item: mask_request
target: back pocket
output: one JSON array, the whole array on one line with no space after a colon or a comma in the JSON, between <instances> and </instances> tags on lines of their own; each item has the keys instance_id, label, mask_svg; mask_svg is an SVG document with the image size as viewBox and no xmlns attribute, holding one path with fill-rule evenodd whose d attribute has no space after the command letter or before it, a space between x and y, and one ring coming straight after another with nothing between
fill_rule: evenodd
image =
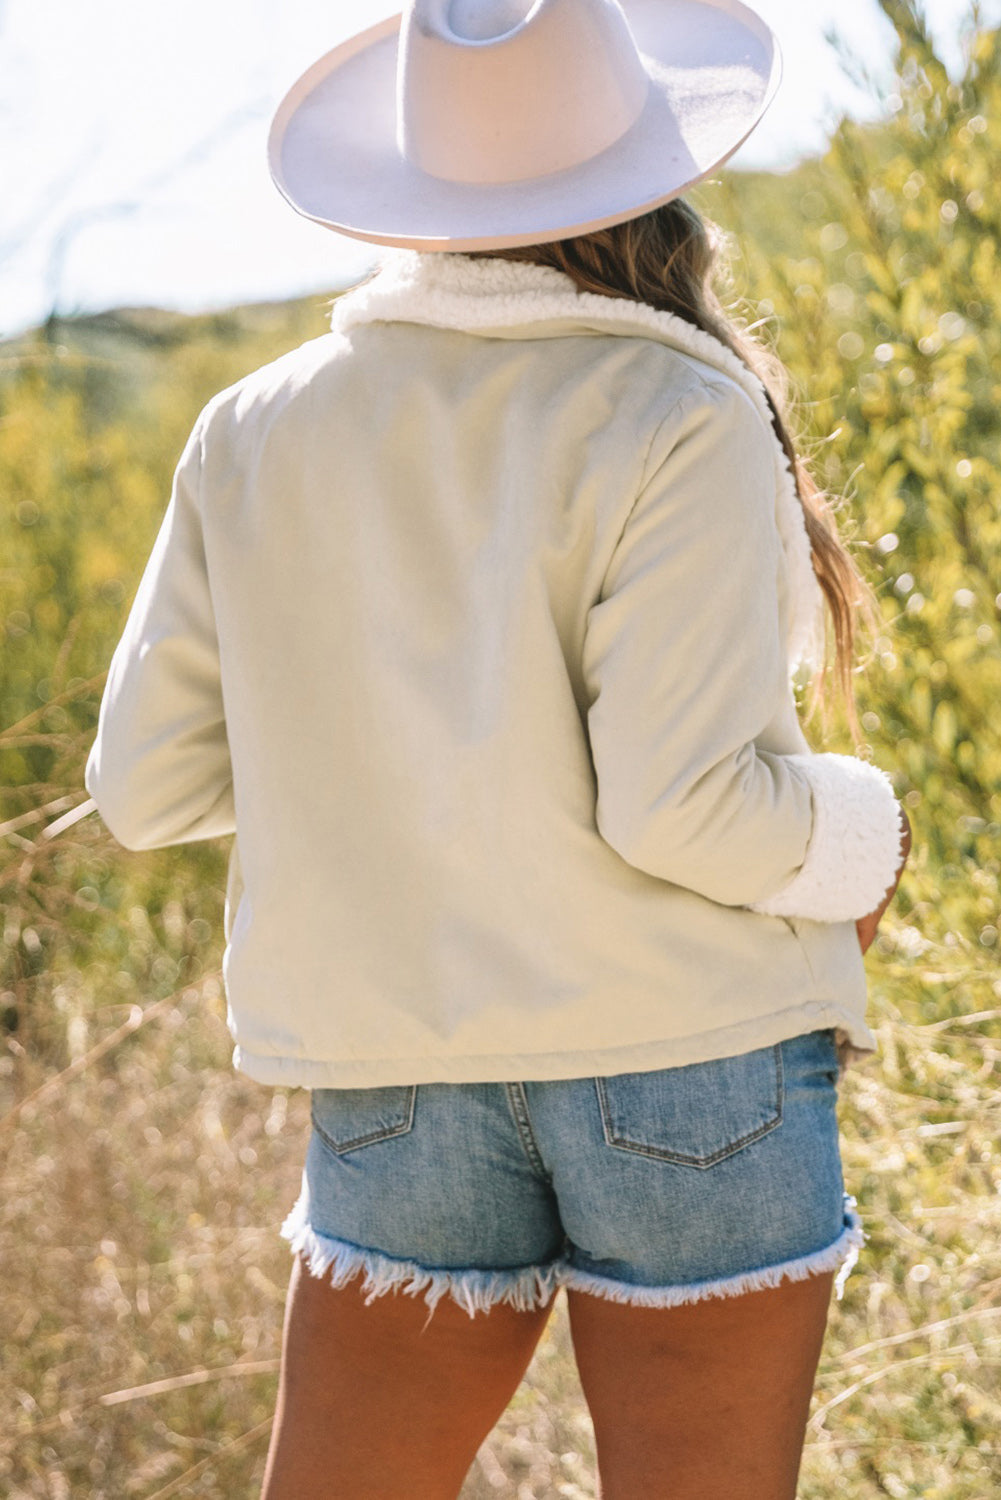
<instances>
[{"instance_id":1,"label":"back pocket","mask_svg":"<svg viewBox=\"0 0 1001 1500\"><path fill-rule=\"evenodd\" d=\"M697 1168L707 1168L732 1155L774 1130L782 1122L783 1100L782 1048L777 1045L741 1055L647 1073L633 1073L595 1079L605 1141L614 1148Z\"/></svg>"},{"instance_id":2,"label":"back pocket","mask_svg":"<svg viewBox=\"0 0 1001 1500\"><path fill-rule=\"evenodd\" d=\"M416 1085L355 1089L316 1089L312 1091L311 1112L313 1126L320 1138L338 1155L405 1134L412 1129L415 1109Z\"/></svg>"}]
</instances>

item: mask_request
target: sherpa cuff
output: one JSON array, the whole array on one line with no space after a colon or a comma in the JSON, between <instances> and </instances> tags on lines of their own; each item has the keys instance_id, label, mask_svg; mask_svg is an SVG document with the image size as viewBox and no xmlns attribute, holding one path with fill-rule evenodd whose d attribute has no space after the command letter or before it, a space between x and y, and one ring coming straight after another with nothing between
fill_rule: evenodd
<instances>
[{"instance_id":1,"label":"sherpa cuff","mask_svg":"<svg viewBox=\"0 0 1001 1500\"><path fill-rule=\"evenodd\" d=\"M888 776L875 765L852 756L824 753L783 757L810 783L814 813L812 833L804 861L791 883L776 895L751 905L752 910L779 917L794 917L823 922L855 921L877 910L895 879L902 853L903 826L898 802Z\"/></svg>"}]
</instances>

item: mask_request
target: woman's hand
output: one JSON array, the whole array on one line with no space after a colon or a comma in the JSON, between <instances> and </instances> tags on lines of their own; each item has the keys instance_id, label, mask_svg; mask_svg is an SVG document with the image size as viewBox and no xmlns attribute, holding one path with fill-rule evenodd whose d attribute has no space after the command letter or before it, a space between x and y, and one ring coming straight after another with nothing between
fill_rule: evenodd
<instances>
[{"instance_id":1,"label":"woman's hand","mask_svg":"<svg viewBox=\"0 0 1001 1500\"><path fill-rule=\"evenodd\" d=\"M855 922L861 947L863 954L868 950L875 938L879 924L895 894L912 847L912 836L910 824L904 809L900 807L900 815L903 827L902 838L902 859L892 886L888 889L881 905L873 912Z\"/></svg>"}]
</instances>

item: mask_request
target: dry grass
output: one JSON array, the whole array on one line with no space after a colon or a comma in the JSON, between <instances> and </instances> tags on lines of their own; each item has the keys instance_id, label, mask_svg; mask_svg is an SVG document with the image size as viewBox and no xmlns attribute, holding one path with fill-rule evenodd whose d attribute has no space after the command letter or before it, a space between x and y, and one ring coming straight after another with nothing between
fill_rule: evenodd
<instances>
[{"instance_id":1,"label":"dry grass","mask_svg":"<svg viewBox=\"0 0 1001 1500\"><path fill-rule=\"evenodd\" d=\"M218 969L223 849L210 845L135 857L116 849L95 818L74 819L86 732L71 739L47 782L11 792L0 829L0 1163L0 1341L0 1495L7 1500L167 1500L168 1496L253 1500L259 1489L274 1402L288 1252L276 1231L296 1195L308 1130L308 1094L265 1089L234 1072ZM922 850L873 957L871 1010L881 1054L849 1072L842 1089L845 1180L857 1197L870 1240L829 1325L805 1456L800 1499L987 1500L1001 1492L1001 1184L1001 979L989 924L998 908L998 868L931 870ZM586 1500L594 1494L592 1433L573 1364L564 1309L560 1303L524 1383L471 1469L462 1500Z\"/></svg>"},{"instance_id":2,"label":"dry grass","mask_svg":"<svg viewBox=\"0 0 1001 1500\"><path fill-rule=\"evenodd\" d=\"M11 1500L254 1496L259 1485L273 1405L288 1255L276 1229L296 1193L308 1123L308 1095L263 1089L233 1072L218 978L212 974L144 1005L140 980L132 993L89 993L86 1036L62 1015L64 1050L59 1057L53 1018L26 1049L12 1035L1 1078L3 1174L0 1240L4 1269L0 1491ZM912 927L883 938L875 1000L882 1055L850 1073L843 1090L844 1167L871 1238L842 1302L833 1311L808 1438L801 1497L986 1500L1001 1489L1001 1217L997 1064L1001 1048L1001 989L991 955L955 944L926 948ZM593 1496L592 1433L575 1374L561 1305L520 1391L469 1473L463 1500Z\"/></svg>"}]
</instances>

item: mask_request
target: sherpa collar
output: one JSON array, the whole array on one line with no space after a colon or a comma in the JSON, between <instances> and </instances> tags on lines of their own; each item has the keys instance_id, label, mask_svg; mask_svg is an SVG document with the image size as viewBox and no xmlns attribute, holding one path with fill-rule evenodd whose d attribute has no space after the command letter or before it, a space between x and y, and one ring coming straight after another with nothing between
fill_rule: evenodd
<instances>
[{"instance_id":1,"label":"sherpa collar","mask_svg":"<svg viewBox=\"0 0 1001 1500\"><path fill-rule=\"evenodd\" d=\"M697 359L730 377L749 395L772 439L775 459L776 521L787 564L790 608L788 650L790 675L801 665L816 667L822 655L821 593L813 568L803 512L785 453L774 431L763 385L741 359L715 337L675 315L641 303L578 291L568 276L553 268L489 257L407 251L391 254L376 275L336 301L331 324L336 332L371 321L400 321L501 336L527 325L565 323L615 335L653 338Z\"/></svg>"}]
</instances>

